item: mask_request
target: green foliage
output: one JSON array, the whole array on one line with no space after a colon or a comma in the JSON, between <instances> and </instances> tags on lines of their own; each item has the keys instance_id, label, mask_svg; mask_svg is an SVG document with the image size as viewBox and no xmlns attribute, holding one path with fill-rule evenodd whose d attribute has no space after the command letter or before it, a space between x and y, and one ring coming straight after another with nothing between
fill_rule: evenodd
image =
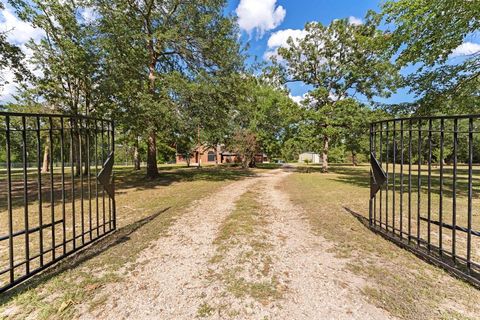
<instances>
[{"instance_id":1,"label":"green foliage","mask_svg":"<svg viewBox=\"0 0 480 320\"><path fill-rule=\"evenodd\" d=\"M399 66L414 65L420 69L408 77L407 82L419 99L418 107L410 105L416 113L425 115L432 114L473 113L479 102L480 90L480 54L478 53L454 61L450 58L453 51L465 41L466 37L477 32L480 27L480 6L477 1L451 0L430 1L426 0L402 0L398 1L387 1L382 7L385 20L391 27L392 31L390 41L392 51L398 55L396 62Z\"/></svg>"},{"instance_id":2,"label":"green foliage","mask_svg":"<svg viewBox=\"0 0 480 320\"><path fill-rule=\"evenodd\" d=\"M20 18L45 31L46 36L37 43L31 41L26 45L32 52L31 63L42 73L31 80L33 87L24 89L23 99L27 100L43 99L59 111L75 114L83 114L93 112L93 106L98 109L100 92L97 90L100 80L103 76L98 48L95 39L95 30L93 26L80 20L80 2L66 2L58 0L35 1L11 0L10 2L15 9Z\"/></svg>"},{"instance_id":3,"label":"green foliage","mask_svg":"<svg viewBox=\"0 0 480 320\"><path fill-rule=\"evenodd\" d=\"M259 80L252 77L248 82L249 88L247 99L239 107L239 114L236 118L236 122L244 127L249 129L256 133L258 142L263 152L268 154L271 157L277 157L281 156L283 146L286 141L296 136L298 132L297 125L301 118L302 111L299 105L298 105L289 98L287 92L283 90L277 89Z\"/></svg>"}]
</instances>

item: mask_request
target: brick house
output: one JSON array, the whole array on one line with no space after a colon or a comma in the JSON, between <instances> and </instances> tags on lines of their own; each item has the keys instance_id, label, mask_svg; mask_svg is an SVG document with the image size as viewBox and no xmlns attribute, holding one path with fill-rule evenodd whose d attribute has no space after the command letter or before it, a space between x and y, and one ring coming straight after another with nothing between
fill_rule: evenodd
<instances>
[{"instance_id":1,"label":"brick house","mask_svg":"<svg viewBox=\"0 0 480 320\"><path fill-rule=\"evenodd\" d=\"M189 155L189 157L186 156L186 153L181 153L177 152L176 157L176 163L185 165L189 164L193 166L203 165L207 164L230 163L237 163L241 162L241 158L238 154L230 152L224 150L222 146L219 146L216 148L209 146L201 145L194 149ZM269 161L267 155L263 154L256 154L255 157L255 163L264 163ZM187 161L190 160L190 163Z\"/></svg>"}]
</instances>

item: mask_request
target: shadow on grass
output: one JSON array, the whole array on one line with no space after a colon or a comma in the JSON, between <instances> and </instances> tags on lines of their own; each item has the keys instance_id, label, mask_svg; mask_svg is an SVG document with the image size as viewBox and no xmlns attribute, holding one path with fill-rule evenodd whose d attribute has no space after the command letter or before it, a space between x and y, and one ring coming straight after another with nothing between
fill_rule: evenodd
<instances>
[{"instance_id":1,"label":"shadow on grass","mask_svg":"<svg viewBox=\"0 0 480 320\"><path fill-rule=\"evenodd\" d=\"M0 305L7 303L17 296L27 291L37 287L68 270L79 266L83 263L116 246L124 243L130 241L130 235L137 230L169 210L172 207L167 207L151 215L115 231L88 245L84 248L47 269L38 275L32 277L0 295Z\"/></svg>"},{"instance_id":2,"label":"shadow on grass","mask_svg":"<svg viewBox=\"0 0 480 320\"><path fill-rule=\"evenodd\" d=\"M339 175L332 180L353 185L360 187L365 188L370 188L370 180L368 166L360 166L356 167L340 166L335 166L330 168L330 172ZM459 169L456 181L456 195L462 197L468 197L468 177L459 175L463 174ZM453 198L453 181L452 176L449 176L449 172L447 169L444 173L443 186L443 196L446 198ZM430 179L431 186L430 189L430 193L438 195L440 194L440 176L433 176L434 173L432 169L432 175ZM428 172L423 167L420 176L420 183L422 192L428 193ZM411 178L411 193L418 193L418 172L412 170ZM478 183L474 183L472 187L473 193L473 198L480 198L480 186ZM396 171L395 182L396 189L399 193L401 184L400 173ZM404 192L408 194L408 172L403 173ZM393 173L389 172L389 189L391 192L393 185Z\"/></svg>"},{"instance_id":3,"label":"shadow on grass","mask_svg":"<svg viewBox=\"0 0 480 320\"><path fill-rule=\"evenodd\" d=\"M232 168L219 166L217 167L203 167L199 168L195 167L168 167L165 171L163 167L159 169L159 177L155 179L147 179L145 176L145 170L134 171L130 168L126 169L119 169L115 168L115 177L116 187L121 193L121 189L128 188L147 189L159 186L168 186L174 183L180 182L203 181L233 181L256 175L251 171L239 168Z\"/></svg>"},{"instance_id":4,"label":"shadow on grass","mask_svg":"<svg viewBox=\"0 0 480 320\"><path fill-rule=\"evenodd\" d=\"M260 169L264 169L271 170L280 168L284 165L281 164L273 163L258 163L260 164L256 164L256 168Z\"/></svg>"},{"instance_id":5,"label":"shadow on grass","mask_svg":"<svg viewBox=\"0 0 480 320\"><path fill-rule=\"evenodd\" d=\"M349 213L363 225L369 229L369 219L363 215L354 211L347 207L343 207L343 209Z\"/></svg>"}]
</instances>

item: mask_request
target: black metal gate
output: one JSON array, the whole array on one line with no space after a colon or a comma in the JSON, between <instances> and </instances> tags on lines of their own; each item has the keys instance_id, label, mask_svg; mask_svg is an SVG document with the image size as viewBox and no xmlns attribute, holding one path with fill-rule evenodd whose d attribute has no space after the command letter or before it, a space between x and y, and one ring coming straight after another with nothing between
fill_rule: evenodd
<instances>
[{"instance_id":1,"label":"black metal gate","mask_svg":"<svg viewBox=\"0 0 480 320\"><path fill-rule=\"evenodd\" d=\"M370 227L436 264L440 265L454 273L475 284L480 286L480 114L466 116L445 116L422 118L408 118L383 121L372 123L370 128L371 164L371 191L369 217Z\"/></svg>"},{"instance_id":2,"label":"black metal gate","mask_svg":"<svg viewBox=\"0 0 480 320\"><path fill-rule=\"evenodd\" d=\"M58 115L14 113L0 112L0 291L4 291L76 251L114 230L116 226L114 188L112 175L114 147L114 125L112 121L90 117Z\"/></svg>"}]
</instances>

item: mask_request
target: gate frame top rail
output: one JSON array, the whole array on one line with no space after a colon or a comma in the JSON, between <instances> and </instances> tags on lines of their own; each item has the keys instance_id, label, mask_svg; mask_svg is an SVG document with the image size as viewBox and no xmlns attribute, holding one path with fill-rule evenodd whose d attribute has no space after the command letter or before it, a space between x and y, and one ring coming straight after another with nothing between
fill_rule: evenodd
<instances>
[{"instance_id":1,"label":"gate frame top rail","mask_svg":"<svg viewBox=\"0 0 480 320\"><path fill-rule=\"evenodd\" d=\"M111 123L114 123L114 120L110 119L103 118L83 115L72 115L68 114L50 113L34 113L28 112L26 113L18 112L0 111L0 116L21 117L37 117L60 118L74 118L85 119L90 120L103 121Z\"/></svg>"},{"instance_id":2,"label":"gate frame top rail","mask_svg":"<svg viewBox=\"0 0 480 320\"><path fill-rule=\"evenodd\" d=\"M479 118L480 120L480 114L471 114L467 115L444 115L426 116L404 117L394 118L374 121L370 123L372 125L391 122L400 121L409 121L428 120L432 119L430 120L453 119L460 119Z\"/></svg>"}]
</instances>

